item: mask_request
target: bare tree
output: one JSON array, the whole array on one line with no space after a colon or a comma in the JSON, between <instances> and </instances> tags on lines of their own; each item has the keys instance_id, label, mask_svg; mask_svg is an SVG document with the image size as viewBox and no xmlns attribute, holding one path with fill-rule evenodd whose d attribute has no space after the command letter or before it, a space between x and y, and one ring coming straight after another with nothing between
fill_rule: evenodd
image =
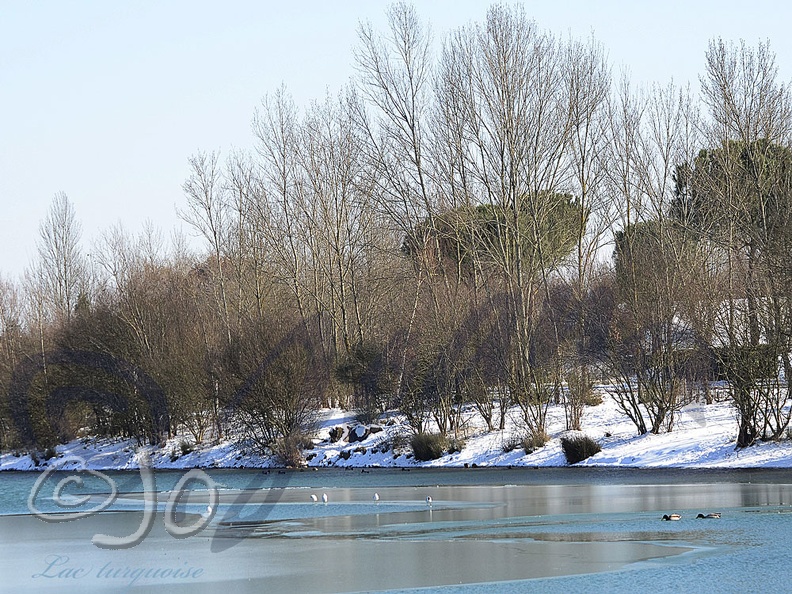
<instances>
[{"instance_id":1,"label":"bare tree","mask_svg":"<svg viewBox=\"0 0 792 594\"><path fill-rule=\"evenodd\" d=\"M448 106L440 110L442 138L456 164L447 168L446 178L463 203L472 202L485 219L492 219L478 231L482 259L497 270L508 310L508 334L513 337L507 368L511 397L521 406L526 427L537 438L544 436L547 406L561 391L557 356L544 363L537 358L537 321L541 303L547 296L548 278L571 246L570 201L560 193L569 175L567 154L571 139L570 88L566 83L563 45L550 35L541 33L519 8L494 7L489 10L485 25L459 30L446 42L438 76ZM557 348L557 329L554 323L551 338Z\"/></svg>"},{"instance_id":2,"label":"bare tree","mask_svg":"<svg viewBox=\"0 0 792 594\"><path fill-rule=\"evenodd\" d=\"M71 318L81 292L86 290L86 270L85 259L80 250L81 226L77 220L74 209L65 193L60 192L55 195L49 211L39 228L38 250L40 271L39 276L46 297L48 308L56 321L67 324Z\"/></svg>"},{"instance_id":3,"label":"bare tree","mask_svg":"<svg viewBox=\"0 0 792 594\"><path fill-rule=\"evenodd\" d=\"M402 338L402 351L396 387L396 401L408 408L417 400L409 393L415 390L407 385L406 370L411 364L408 356L417 354L415 325L419 316L439 336L455 325L447 316L456 314L458 302L444 268L435 266L433 260L441 251L436 219L440 206L436 180L439 156L433 153L432 90L431 32L420 20L414 8L404 3L396 3L387 10L388 28L386 35L377 34L370 25L362 25L359 30L360 43L355 54L359 74L358 85L365 104L359 104L356 120L365 141L362 146L370 178L371 194L391 231L388 235L398 237L421 249L409 249L415 266L411 282L413 296ZM442 387L433 400L443 433L447 430L452 394ZM422 317L421 301L428 299L431 305ZM393 253L398 250L401 242L397 241L390 246Z\"/></svg>"},{"instance_id":4,"label":"bare tree","mask_svg":"<svg viewBox=\"0 0 792 594\"><path fill-rule=\"evenodd\" d=\"M703 129L708 147L690 166L690 194L691 226L703 231L715 247L712 267L722 273L724 281L715 323L714 344L729 378L732 399L739 415L738 446L751 445L758 436L777 438L789 422L789 415L781 412L789 394L789 388L778 383L782 368L788 368L790 345L788 332L779 333L789 319L789 296L784 284L785 267L777 257L788 243L788 217L791 182L787 174L792 136L792 100L789 84L779 83L775 56L765 42L754 48L713 40L706 54L706 75L701 77L702 95L710 116Z\"/></svg>"},{"instance_id":5,"label":"bare tree","mask_svg":"<svg viewBox=\"0 0 792 594\"><path fill-rule=\"evenodd\" d=\"M345 104L355 97L342 97L338 103L329 98L322 104L316 104L306 117L303 127L300 162L306 181L304 195L300 203L310 239L311 264L315 277L321 279L313 292L318 311L328 312L332 322L332 351L336 361L340 355L349 355L353 346L364 341L363 304L361 300L362 266L371 231L371 210L367 197L360 192L363 188L359 155L360 140L355 137L355 128Z\"/></svg>"},{"instance_id":6,"label":"bare tree","mask_svg":"<svg viewBox=\"0 0 792 594\"><path fill-rule=\"evenodd\" d=\"M0 276L0 386L3 391L3 396L0 400L0 447L5 448L9 447L17 437L8 421L10 414L7 408L7 389L14 371L24 354L24 336L22 304L17 286Z\"/></svg>"},{"instance_id":7,"label":"bare tree","mask_svg":"<svg viewBox=\"0 0 792 594\"><path fill-rule=\"evenodd\" d=\"M236 312L238 331L245 318L263 319L265 302L270 292L271 286L268 262L270 250L265 234L260 231L262 223L257 215L259 206L263 201L264 190L260 178L259 166L256 162L253 154L238 151L230 155L226 165L226 182L229 199L230 222L229 227L228 256L233 265L236 288Z\"/></svg>"},{"instance_id":8,"label":"bare tree","mask_svg":"<svg viewBox=\"0 0 792 594\"><path fill-rule=\"evenodd\" d=\"M216 278L218 308L224 322L228 344L232 343L232 334L227 285L225 256L228 237L228 203L217 153L199 153L190 158L191 175L183 186L187 199L187 209L180 212L180 216L208 241L214 262Z\"/></svg>"},{"instance_id":9,"label":"bare tree","mask_svg":"<svg viewBox=\"0 0 792 594\"><path fill-rule=\"evenodd\" d=\"M404 3L395 3L387 11L389 35L384 37L375 33L371 25L361 25L359 32L360 44L355 53L362 95L374 109L372 121L361 109L358 121L368 142L363 146L371 163L375 164L375 178L381 191L380 204L395 224L400 225L405 234L409 234L416 223L426 217L432 217L435 210L431 186L431 168L428 148L430 132L427 119L429 114L431 94L430 31L421 22L414 8Z\"/></svg>"},{"instance_id":10,"label":"bare tree","mask_svg":"<svg viewBox=\"0 0 792 594\"><path fill-rule=\"evenodd\" d=\"M607 241L613 220L613 209L605 188L607 149L609 139L607 101L611 86L610 72L602 46L592 39L586 43L571 41L567 44L566 67L566 80L569 87L569 103L571 122L569 153L572 193L578 197L575 224L576 244L571 269L572 274L570 281L575 314L575 339L572 352L567 352L566 371L565 375L567 386L565 402L567 429L580 430L584 404L591 398L591 370L593 362L587 330L587 292L597 271L601 252Z\"/></svg>"},{"instance_id":11,"label":"bare tree","mask_svg":"<svg viewBox=\"0 0 792 594\"><path fill-rule=\"evenodd\" d=\"M614 145L609 169L611 189L621 207L618 212L622 227L616 234L616 269L620 300L623 308L611 333L611 369L618 378L615 394L618 405L633 421L639 432L671 430L677 411L688 401L684 387L685 354L693 348L696 338L694 313L700 310L702 294L694 290L693 280L701 273L705 259L705 247L687 232L672 215L678 195L678 164L690 159L698 144L695 104L687 91L676 89L672 84L666 87L654 86L648 94L634 95L624 83L615 103L612 118Z\"/></svg>"},{"instance_id":12,"label":"bare tree","mask_svg":"<svg viewBox=\"0 0 792 594\"><path fill-rule=\"evenodd\" d=\"M293 293L296 307L306 327L312 317L305 289L307 282L305 267L307 252L305 225L299 206L300 195L303 183L299 169L299 122L296 105L283 86L275 93L264 97L261 106L254 115L253 128L258 139L257 152L261 158L260 171L261 191L257 193L251 207L252 223L256 234L270 250L274 276L278 281L287 285Z\"/></svg>"}]
</instances>

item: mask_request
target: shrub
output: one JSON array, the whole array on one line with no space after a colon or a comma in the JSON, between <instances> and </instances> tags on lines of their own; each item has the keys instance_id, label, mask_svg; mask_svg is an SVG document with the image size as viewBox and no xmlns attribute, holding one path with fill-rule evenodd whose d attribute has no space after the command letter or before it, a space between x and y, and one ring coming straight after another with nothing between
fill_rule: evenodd
<instances>
[{"instance_id":1,"label":"shrub","mask_svg":"<svg viewBox=\"0 0 792 594\"><path fill-rule=\"evenodd\" d=\"M364 408L362 409L356 409L354 418L356 422L363 425L367 425L372 423L379 417L379 411L368 408Z\"/></svg>"},{"instance_id":2,"label":"shrub","mask_svg":"<svg viewBox=\"0 0 792 594\"><path fill-rule=\"evenodd\" d=\"M391 450L397 455L409 452L411 448L410 440L407 435L399 433L390 435L388 438L381 440L378 444L383 451Z\"/></svg>"},{"instance_id":3,"label":"shrub","mask_svg":"<svg viewBox=\"0 0 792 594\"><path fill-rule=\"evenodd\" d=\"M182 455L186 455L192 452L195 447L193 443L185 440L182 440L179 445L180 449Z\"/></svg>"},{"instance_id":4,"label":"shrub","mask_svg":"<svg viewBox=\"0 0 792 594\"><path fill-rule=\"evenodd\" d=\"M523 449L526 454L530 454L545 445L549 439L546 433L542 432L543 433L532 433L523 439L522 443Z\"/></svg>"},{"instance_id":5,"label":"shrub","mask_svg":"<svg viewBox=\"0 0 792 594\"><path fill-rule=\"evenodd\" d=\"M251 341L249 348L244 342L240 348L244 351L250 348L251 354L240 372L253 374L229 406L237 413L233 417L240 424L246 438L255 444L260 453L274 452L291 466L300 458L300 444L294 441L294 437L312 427L321 403L327 392L328 380L324 366L319 363L319 355L311 338L298 332L290 334L279 342L275 343L277 333L273 331L272 335L262 336L254 334L244 339Z\"/></svg>"},{"instance_id":6,"label":"shrub","mask_svg":"<svg viewBox=\"0 0 792 594\"><path fill-rule=\"evenodd\" d=\"M452 438L448 440L447 454L457 453L461 452L465 445L464 440L457 438Z\"/></svg>"},{"instance_id":7,"label":"shrub","mask_svg":"<svg viewBox=\"0 0 792 594\"><path fill-rule=\"evenodd\" d=\"M570 373L567 378L567 384L571 399L586 406L596 406L602 403L602 394L594 390L593 385L589 378L589 373L583 369L578 372Z\"/></svg>"},{"instance_id":8,"label":"shrub","mask_svg":"<svg viewBox=\"0 0 792 594\"><path fill-rule=\"evenodd\" d=\"M601 393L593 390L589 390L585 395L584 400L584 405L589 406L597 406L603 403L603 397Z\"/></svg>"},{"instance_id":9,"label":"shrub","mask_svg":"<svg viewBox=\"0 0 792 594\"><path fill-rule=\"evenodd\" d=\"M509 453L513 451L519 447L522 447L523 441L521 438L512 436L507 440L503 442L502 447L502 453Z\"/></svg>"},{"instance_id":10,"label":"shrub","mask_svg":"<svg viewBox=\"0 0 792 594\"><path fill-rule=\"evenodd\" d=\"M272 452L277 458L279 463L286 467L298 467L304 465L304 459L301 450L313 447L313 442L303 434L298 433L294 435L276 440L272 447Z\"/></svg>"},{"instance_id":11,"label":"shrub","mask_svg":"<svg viewBox=\"0 0 792 594\"><path fill-rule=\"evenodd\" d=\"M583 434L572 434L574 435L562 436L561 441L562 449L569 464L575 464L586 459L602 450L600 445L591 438Z\"/></svg>"},{"instance_id":12,"label":"shrub","mask_svg":"<svg viewBox=\"0 0 792 594\"><path fill-rule=\"evenodd\" d=\"M410 441L411 446L416 460L423 461L435 460L443 456L448 447L448 442L445 436L438 434L420 433L413 436Z\"/></svg>"},{"instance_id":13,"label":"shrub","mask_svg":"<svg viewBox=\"0 0 792 594\"><path fill-rule=\"evenodd\" d=\"M191 442L184 440L180 440L178 447L171 449L170 456L170 461L174 462L180 458L181 456L186 455L193 451L195 447Z\"/></svg>"}]
</instances>

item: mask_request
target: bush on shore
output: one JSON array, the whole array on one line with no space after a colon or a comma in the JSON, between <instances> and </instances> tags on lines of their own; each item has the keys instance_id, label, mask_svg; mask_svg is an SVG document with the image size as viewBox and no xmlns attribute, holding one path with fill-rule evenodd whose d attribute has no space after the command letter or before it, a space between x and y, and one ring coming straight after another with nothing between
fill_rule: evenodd
<instances>
[{"instance_id":1,"label":"bush on shore","mask_svg":"<svg viewBox=\"0 0 792 594\"><path fill-rule=\"evenodd\" d=\"M568 463L573 464L580 462L601 451L601 447L596 441L584 434L574 434L561 437L561 446Z\"/></svg>"},{"instance_id":2,"label":"bush on shore","mask_svg":"<svg viewBox=\"0 0 792 594\"><path fill-rule=\"evenodd\" d=\"M448 448L448 441L446 437L440 434L420 433L412 437L410 443L416 460L423 461L435 460L443 456L446 452Z\"/></svg>"}]
</instances>

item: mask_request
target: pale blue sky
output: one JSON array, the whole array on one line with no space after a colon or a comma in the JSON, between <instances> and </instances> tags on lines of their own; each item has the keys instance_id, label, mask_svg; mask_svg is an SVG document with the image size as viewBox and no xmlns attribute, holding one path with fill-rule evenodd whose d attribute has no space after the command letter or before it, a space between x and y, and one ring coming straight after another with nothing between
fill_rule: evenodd
<instances>
[{"instance_id":1,"label":"pale blue sky","mask_svg":"<svg viewBox=\"0 0 792 594\"><path fill-rule=\"evenodd\" d=\"M352 74L352 52L360 19L383 25L386 1L310 1L274 2L252 1L139 1L133 2L0 0L0 275L17 278L34 257L39 221L45 216L55 192L67 193L82 223L86 252L93 238L119 220L136 233L148 218L167 233L180 224L175 209L184 203L181 185L187 174L187 159L198 150L248 148L254 144L249 122L261 97L284 82L301 107L339 89ZM792 72L792 44L789 33L792 11L782 0L653 2L541 0L524 2L527 13L544 29L583 38L592 33L604 45L615 68L628 67L635 82L691 82L697 91L708 41L716 36L755 44L769 38L785 81ZM483 19L489 2L437 0L415 3L420 15L430 22L437 41L457 26Z\"/></svg>"}]
</instances>

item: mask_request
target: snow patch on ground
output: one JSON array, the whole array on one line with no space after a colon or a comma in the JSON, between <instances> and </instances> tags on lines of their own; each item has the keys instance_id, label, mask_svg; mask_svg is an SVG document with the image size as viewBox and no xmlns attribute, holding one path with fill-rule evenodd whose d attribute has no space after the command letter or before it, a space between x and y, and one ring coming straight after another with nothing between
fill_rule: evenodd
<instances>
[{"instance_id":1,"label":"snow patch on ground","mask_svg":"<svg viewBox=\"0 0 792 594\"><path fill-rule=\"evenodd\" d=\"M603 451L578 464L587 466L656 468L663 467L708 468L767 467L792 467L792 442L763 443L741 450L735 449L737 426L734 410L726 403L688 405L678 414L673 433L637 435L634 426L618 409L614 401L606 396L602 404L587 408L583 417L583 432L601 445ZM527 455L521 446L517 409L509 411L505 430L488 432L482 421L471 410L467 419L462 450L428 462L416 462L409 449L409 432L398 416L393 416L381 426L382 431L370 434L361 441L350 443L344 440L331 443L330 430L337 426L354 427L356 422L350 412L337 409L322 410L314 436L315 447L304 452L308 465L318 467L406 467L519 466L542 467L567 465L559 439L565 433L564 412L561 406L549 408L548 433L551 438L544 446ZM270 456L258 454L251 444L238 437L231 437L212 443L193 444L186 435L175 437L161 446L140 446L133 440L84 438L56 447L57 457L36 464L30 455L10 452L0 455L0 470L39 470L53 464L62 465L63 469L75 468L85 463L85 467L98 470L139 469L142 452L148 453L153 467L165 469L210 468L265 468L277 466L277 462ZM183 452L182 442L191 444ZM76 458L65 465L70 456Z\"/></svg>"}]
</instances>

